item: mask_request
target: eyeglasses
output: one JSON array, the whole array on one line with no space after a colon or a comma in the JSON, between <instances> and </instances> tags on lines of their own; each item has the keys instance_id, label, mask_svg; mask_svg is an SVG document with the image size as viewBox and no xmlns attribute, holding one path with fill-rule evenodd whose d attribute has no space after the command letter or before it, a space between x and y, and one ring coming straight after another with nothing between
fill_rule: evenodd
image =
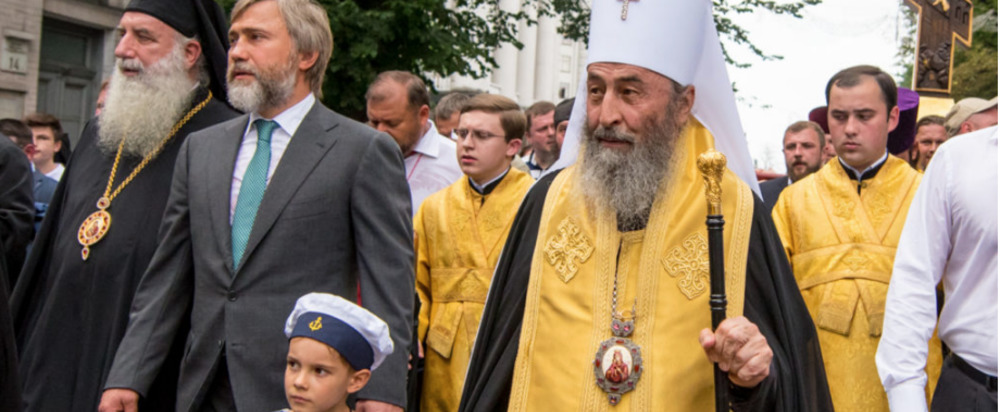
<instances>
[{"instance_id":1,"label":"eyeglasses","mask_svg":"<svg viewBox=\"0 0 1000 412\"><path fill-rule=\"evenodd\" d=\"M491 133L486 131L480 130L473 130L462 128L457 128L459 129L454 129L454 133L462 139L464 139L471 135L475 140L483 141L493 137L504 137L504 136Z\"/></svg>"}]
</instances>

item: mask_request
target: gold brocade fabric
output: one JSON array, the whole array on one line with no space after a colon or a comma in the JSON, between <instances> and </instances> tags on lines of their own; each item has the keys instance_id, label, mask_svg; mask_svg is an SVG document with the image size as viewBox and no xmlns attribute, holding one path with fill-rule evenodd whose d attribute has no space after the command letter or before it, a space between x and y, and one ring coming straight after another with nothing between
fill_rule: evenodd
<instances>
[{"instance_id":1,"label":"gold brocade fabric","mask_svg":"<svg viewBox=\"0 0 1000 412\"><path fill-rule=\"evenodd\" d=\"M421 304L418 327L418 338L424 343L425 367L421 411L457 411L467 367L492 276L505 240L521 201L534 181L527 173L512 168L495 189L484 197L472 189L466 177L425 199L414 219L417 257L416 288Z\"/></svg>"},{"instance_id":2,"label":"gold brocade fabric","mask_svg":"<svg viewBox=\"0 0 1000 412\"><path fill-rule=\"evenodd\" d=\"M545 201L532 264L510 398L509 411L711 411L714 404L713 368L697 341L700 330L710 327L708 258L704 182L696 167L696 158L713 144L709 131L692 119L682 136L674 178L656 198L647 227L640 231L619 233L613 212L588 210L577 182L577 166L570 166L554 179ZM601 341L610 338L612 292L616 270L619 278L618 311L628 313L635 303L636 319L632 340L640 346L644 370L633 391L624 394L618 406L610 406L606 393L595 383L594 362ZM749 188L728 169L723 177L723 207L726 223L724 237L729 316L742 316L748 246L753 212L753 195ZM619 246L622 254L616 267Z\"/></svg>"},{"instance_id":3,"label":"gold brocade fabric","mask_svg":"<svg viewBox=\"0 0 1000 412\"><path fill-rule=\"evenodd\" d=\"M835 410L854 411L888 411L888 402L877 372L874 358L882 331L885 301L897 246L910 203L920 182L920 175L903 161L891 155L874 177L863 182L859 197L857 180L850 179L835 157L817 172L786 188L773 209L772 216L805 302L816 325ZM927 391L929 400L940 372L941 360L940 342L936 336L930 341Z\"/></svg>"}]
</instances>

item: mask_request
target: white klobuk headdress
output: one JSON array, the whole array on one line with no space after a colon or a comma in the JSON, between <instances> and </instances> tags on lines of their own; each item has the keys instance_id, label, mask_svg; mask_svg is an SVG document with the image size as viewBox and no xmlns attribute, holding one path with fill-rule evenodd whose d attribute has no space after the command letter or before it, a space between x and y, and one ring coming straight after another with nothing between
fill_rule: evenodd
<instances>
[{"instance_id":1,"label":"white klobuk headdress","mask_svg":"<svg viewBox=\"0 0 1000 412\"><path fill-rule=\"evenodd\" d=\"M592 0L589 42L587 65L597 62L623 63L646 68L668 77L681 84L695 86L695 101L692 113L714 136L716 150L726 155L729 168L759 194L759 189L754 169L736 107L735 96L728 76L724 57L712 14L711 0ZM586 75L581 80L559 160L550 170L556 170L568 166L576 161L585 124L586 102Z\"/></svg>"}]
</instances>

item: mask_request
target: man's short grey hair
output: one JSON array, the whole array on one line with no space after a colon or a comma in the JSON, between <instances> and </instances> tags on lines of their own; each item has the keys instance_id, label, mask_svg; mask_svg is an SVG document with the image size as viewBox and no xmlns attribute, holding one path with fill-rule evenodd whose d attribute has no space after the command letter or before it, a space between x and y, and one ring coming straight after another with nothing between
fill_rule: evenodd
<instances>
[{"instance_id":1,"label":"man's short grey hair","mask_svg":"<svg viewBox=\"0 0 1000 412\"><path fill-rule=\"evenodd\" d=\"M295 53L317 53L318 57L314 65L306 71L305 76L314 95L322 99L322 89L325 72L333 51L333 37L328 16L325 9L314 0L239 0L234 6L231 14L230 25L249 7L257 3L268 1L275 1L291 38Z\"/></svg>"},{"instance_id":2,"label":"man's short grey hair","mask_svg":"<svg viewBox=\"0 0 1000 412\"><path fill-rule=\"evenodd\" d=\"M435 107L434 112L434 118L436 119L449 118L456 113L460 111L463 107L473 96L473 94L460 91L452 91L441 98Z\"/></svg>"}]
</instances>

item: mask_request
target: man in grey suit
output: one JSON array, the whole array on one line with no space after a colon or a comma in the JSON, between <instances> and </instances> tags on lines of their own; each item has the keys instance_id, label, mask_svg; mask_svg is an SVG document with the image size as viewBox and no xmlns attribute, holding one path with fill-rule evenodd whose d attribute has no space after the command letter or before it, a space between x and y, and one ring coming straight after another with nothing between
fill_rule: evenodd
<instances>
[{"instance_id":1,"label":"man in grey suit","mask_svg":"<svg viewBox=\"0 0 1000 412\"><path fill-rule=\"evenodd\" d=\"M819 124L809 121L798 121L789 126L784 133L783 144L783 153L785 157L787 172L787 176L780 176L760 184L762 199L769 210L773 208L784 188L818 170L823 164L822 160L825 137L822 129Z\"/></svg>"},{"instance_id":2,"label":"man in grey suit","mask_svg":"<svg viewBox=\"0 0 1000 412\"><path fill-rule=\"evenodd\" d=\"M334 113L315 100L333 48L326 12L312 0L239 0L232 10L228 80L230 103L249 114L189 136L178 157L171 194L161 231L161 242L134 298L131 320L105 385L100 411L131 411L150 385L182 323L190 321L178 387L177 410L217 410L268 411L287 407L282 387L287 341L281 329L297 298L309 292L328 292L358 302L388 323L396 350L373 375L369 385L358 394L357 411L396 410L405 403L406 356L410 341L414 286L414 262L408 193L400 150L390 137Z\"/></svg>"}]
</instances>

